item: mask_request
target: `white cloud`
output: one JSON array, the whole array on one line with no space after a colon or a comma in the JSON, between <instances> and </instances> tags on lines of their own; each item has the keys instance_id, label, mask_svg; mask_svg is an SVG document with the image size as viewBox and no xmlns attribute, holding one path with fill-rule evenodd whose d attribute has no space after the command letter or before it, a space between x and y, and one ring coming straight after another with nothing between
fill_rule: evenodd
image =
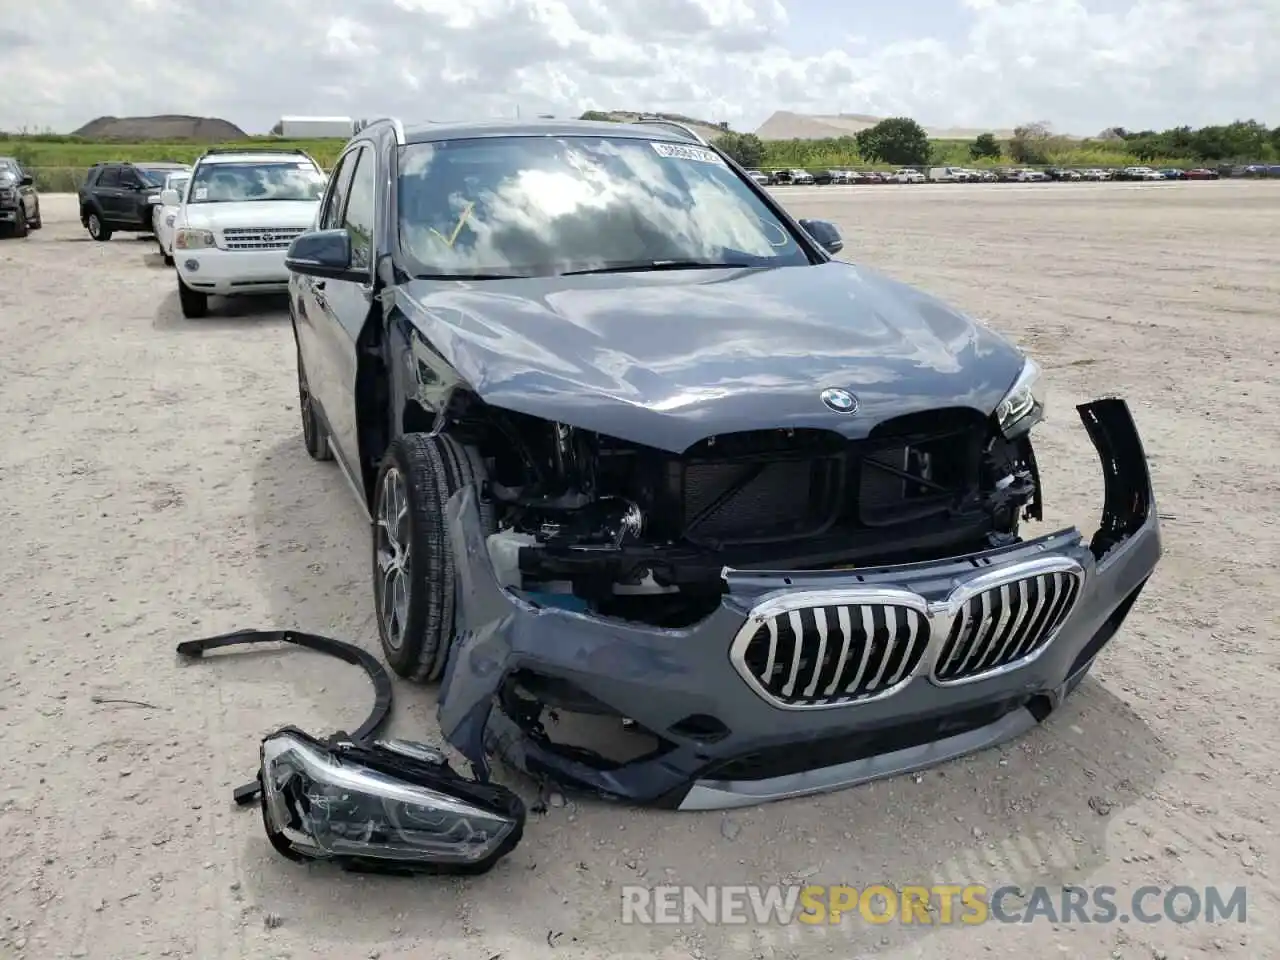
<instances>
[{"instance_id":1,"label":"white cloud","mask_svg":"<svg viewBox=\"0 0 1280 960\"><path fill-rule=\"evenodd\" d=\"M958 36L935 36L927 17L920 17L918 38L894 42L847 42L824 0L411 0L226 0L197 6L166 0L131 0L129 16L99 0L41 0L0 30L0 128L49 126L66 131L100 114L184 113L222 116L255 133L285 114L401 115L409 120L544 113L571 114L590 108L673 110L753 128L774 110L910 114L931 125L1006 127L1030 119L1048 119L1059 131L1091 134L1111 124L1139 127L1199 124L1251 117L1280 124L1280 0L954 0L970 27ZM783 43L803 28L820 36L830 23L831 49L797 57Z\"/></svg>"}]
</instances>

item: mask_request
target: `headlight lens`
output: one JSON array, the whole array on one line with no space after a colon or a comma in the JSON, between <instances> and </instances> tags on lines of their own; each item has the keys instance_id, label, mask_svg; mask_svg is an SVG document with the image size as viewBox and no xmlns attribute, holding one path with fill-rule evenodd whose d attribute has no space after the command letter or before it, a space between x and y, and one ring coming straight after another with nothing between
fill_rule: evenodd
<instances>
[{"instance_id":1,"label":"headlight lens","mask_svg":"<svg viewBox=\"0 0 1280 960\"><path fill-rule=\"evenodd\" d=\"M193 250L211 248L217 246L212 231L188 229L183 228L177 231L175 239L175 247L179 249Z\"/></svg>"},{"instance_id":2,"label":"headlight lens","mask_svg":"<svg viewBox=\"0 0 1280 960\"><path fill-rule=\"evenodd\" d=\"M1040 383L1041 369L1033 360L1027 359L1022 370L1013 385L997 407L996 416L1000 428L1006 435L1023 432L1043 418L1044 406L1043 393Z\"/></svg>"},{"instance_id":3,"label":"headlight lens","mask_svg":"<svg viewBox=\"0 0 1280 960\"><path fill-rule=\"evenodd\" d=\"M382 770L290 732L280 732L263 740L261 777L263 809L269 832L283 839L295 854L314 859L378 862L407 869L439 865L476 866L500 853L521 821L517 817L442 791L450 786L443 767L439 776L398 777L388 771L396 767L380 763ZM397 743L377 746L409 760L432 765L430 761Z\"/></svg>"}]
</instances>

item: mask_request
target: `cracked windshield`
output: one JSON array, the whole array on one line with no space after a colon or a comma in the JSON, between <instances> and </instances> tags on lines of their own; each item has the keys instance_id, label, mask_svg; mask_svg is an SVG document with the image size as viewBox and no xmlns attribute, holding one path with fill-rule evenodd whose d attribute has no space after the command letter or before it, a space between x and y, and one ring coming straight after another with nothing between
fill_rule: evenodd
<instances>
[{"instance_id":1,"label":"cracked windshield","mask_svg":"<svg viewBox=\"0 0 1280 960\"><path fill-rule=\"evenodd\" d=\"M400 242L426 275L488 278L636 269L775 266L809 263L807 255L756 194L712 150L688 144L612 137L511 137L414 144L401 148L399 184Z\"/></svg>"}]
</instances>

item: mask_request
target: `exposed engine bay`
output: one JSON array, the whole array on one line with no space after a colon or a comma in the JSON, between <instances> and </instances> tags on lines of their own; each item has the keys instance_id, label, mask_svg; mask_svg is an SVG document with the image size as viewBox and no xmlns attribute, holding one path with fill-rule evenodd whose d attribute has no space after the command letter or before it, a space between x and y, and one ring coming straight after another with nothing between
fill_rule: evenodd
<instances>
[{"instance_id":1,"label":"exposed engine bay","mask_svg":"<svg viewBox=\"0 0 1280 960\"><path fill-rule=\"evenodd\" d=\"M935 560L1016 542L1020 519L1040 519L1039 478L1027 430L1009 439L991 417L960 407L906 415L878 423L865 439L850 440L832 431L782 428L710 436L678 454L479 404L455 417L450 433L479 450L487 470L488 553L501 582L537 604L673 628L697 622L716 608L723 591L722 570L817 570Z\"/></svg>"}]
</instances>

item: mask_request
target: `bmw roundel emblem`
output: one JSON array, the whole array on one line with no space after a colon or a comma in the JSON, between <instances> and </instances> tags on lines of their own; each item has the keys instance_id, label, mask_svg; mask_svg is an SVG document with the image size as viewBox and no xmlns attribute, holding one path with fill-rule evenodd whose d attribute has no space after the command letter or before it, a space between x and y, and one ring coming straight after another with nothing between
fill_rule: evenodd
<instances>
[{"instance_id":1,"label":"bmw roundel emblem","mask_svg":"<svg viewBox=\"0 0 1280 960\"><path fill-rule=\"evenodd\" d=\"M821 400L827 408L837 413L850 414L856 413L858 409L858 401L855 395L846 390L838 388L828 388L821 393Z\"/></svg>"}]
</instances>

